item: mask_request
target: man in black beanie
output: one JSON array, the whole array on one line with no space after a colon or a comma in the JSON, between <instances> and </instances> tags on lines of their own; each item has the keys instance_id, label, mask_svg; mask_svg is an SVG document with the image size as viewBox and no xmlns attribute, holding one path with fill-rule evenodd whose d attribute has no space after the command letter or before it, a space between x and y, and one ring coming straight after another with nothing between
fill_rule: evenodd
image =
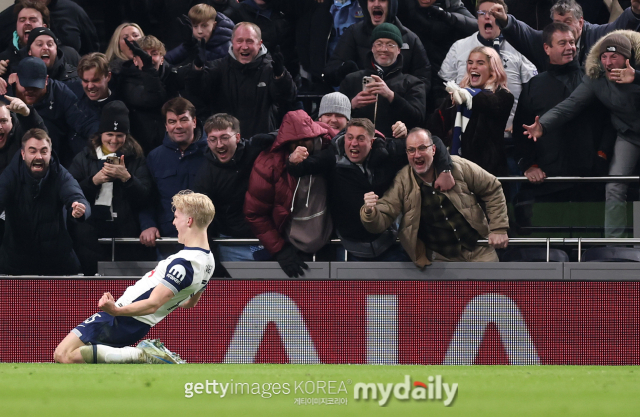
<instances>
[{"instance_id":1,"label":"man in black beanie","mask_svg":"<svg viewBox=\"0 0 640 417\"><path fill-rule=\"evenodd\" d=\"M390 139L393 135L393 126L398 120L406 124L408 130L422 125L426 115L426 91L425 84L419 79L412 75L403 73L402 37L399 28L389 23L382 23L373 30L371 38L371 51L368 56L370 64L363 70L348 75L340 86L340 92L346 95L351 101L351 116L355 118L367 118L373 122L376 129ZM363 87L368 80L372 82Z\"/></svg>"},{"instance_id":2,"label":"man in black beanie","mask_svg":"<svg viewBox=\"0 0 640 417\"><path fill-rule=\"evenodd\" d=\"M59 48L59 42L54 33L49 28L43 27L33 29L30 33L26 47L28 55L42 59L47 67L47 73L50 79L61 81L75 93L77 97L82 97L83 91L75 66L67 62L63 50Z\"/></svg>"}]
</instances>

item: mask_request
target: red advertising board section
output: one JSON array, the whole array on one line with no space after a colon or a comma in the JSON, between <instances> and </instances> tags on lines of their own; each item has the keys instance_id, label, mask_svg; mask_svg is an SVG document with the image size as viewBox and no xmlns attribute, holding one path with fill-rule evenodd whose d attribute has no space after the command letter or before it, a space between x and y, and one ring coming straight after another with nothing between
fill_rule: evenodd
<instances>
[{"instance_id":1,"label":"red advertising board section","mask_svg":"<svg viewBox=\"0 0 640 417\"><path fill-rule=\"evenodd\" d=\"M189 362L268 362L373 363L426 364L506 364L511 363L623 365L640 363L640 282L440 281L225 281L211 281L198 306L191 310L178 309L150 331L148 338L158 338ZM97 311L97 301L107 290L117 298L134 280L60 279L1 279L0 284L0 362L50 362L56 345L71 329Z\"/></svg>"}]
</instances>

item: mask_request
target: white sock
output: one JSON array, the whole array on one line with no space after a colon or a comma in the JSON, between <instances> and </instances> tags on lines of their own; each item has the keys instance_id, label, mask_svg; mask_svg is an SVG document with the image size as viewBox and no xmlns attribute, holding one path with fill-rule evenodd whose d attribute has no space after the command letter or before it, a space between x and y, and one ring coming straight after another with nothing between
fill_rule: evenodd
<instances>
[{"instance_id":1,"label":"white sock","mask_svg":"<svg viewBox=\"0 0 640 417\"><path fill-rule=\"evenodd\" d=\"M81 354L86 363L146 363L142 350L134 347L115 348L104 345L89 345L80 348Z\"/></svg>"}]
</instances>

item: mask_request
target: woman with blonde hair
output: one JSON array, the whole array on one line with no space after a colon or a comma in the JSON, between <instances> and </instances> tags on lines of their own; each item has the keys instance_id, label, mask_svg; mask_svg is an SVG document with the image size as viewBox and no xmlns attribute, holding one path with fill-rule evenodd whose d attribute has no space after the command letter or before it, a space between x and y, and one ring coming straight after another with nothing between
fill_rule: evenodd
<instances>
[{"instance_id":1,"label":"woman with blonde hair","mask_svg":"<svg viewBox=\"0 0 640 417\"><path fill-rule=\"evenodd\" d=\"M467 72L459 86L452 82L445 83L451 96L451 103L447 100L433 113L427 124L427 128L435 135L439 136L450 148L451 154L459 155L476 163L489 172L497 176L508 175L506 152L504 142L504 131L515 99L506 87L507 79L500 57L492 47L478 46L470 52L467 62Z\"/></svg>"},{"instance_id":2,"label":"woman with blonde hair","mask_svg":"<svg viewBox=\"0 0 640 417\"><path fill-rule=\"evenodd\" d=\"M140 26L135 23L123 23L116 28L109 42L107 50L105 54L110 64L111 70L113 72L118 73L123 63L129 60L133 59L133 52L125 45L125 40L128 40L132 42L143 37L144 33L140 27Z\"/></svg>"}]
</instances>

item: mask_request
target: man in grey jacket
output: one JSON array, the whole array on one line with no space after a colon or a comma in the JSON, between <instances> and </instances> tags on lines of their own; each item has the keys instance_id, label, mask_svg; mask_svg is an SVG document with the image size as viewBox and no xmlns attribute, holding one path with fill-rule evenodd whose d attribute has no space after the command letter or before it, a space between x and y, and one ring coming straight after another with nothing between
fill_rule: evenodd
<instances>
[{"instance_id":1,"label":"man in grey jacket","mask_svg":"<svg viewBox=\"0 0 640 417\"><path fill-rule=\"evenodd\" d=\"M611 33L595 44L586 60L586 75L583 83L575 89L571 95L541 117L536 117L532 125L523 125L526 136L535 140L547 132L553 131L577 115L593 101L600 100L610 113L612 123L617 132L617 137L608 175L631 175L640 157L640 119L638 115L640 111L640 74L630 65L630 58L635 57L634 67L640 66L640 36L637 32L624 30ZM626 224L626 201L628 185L621 183L607 183L606 188L605 229L605 237L619 237L623 235Z\"/></svg>"}]
</instances>

